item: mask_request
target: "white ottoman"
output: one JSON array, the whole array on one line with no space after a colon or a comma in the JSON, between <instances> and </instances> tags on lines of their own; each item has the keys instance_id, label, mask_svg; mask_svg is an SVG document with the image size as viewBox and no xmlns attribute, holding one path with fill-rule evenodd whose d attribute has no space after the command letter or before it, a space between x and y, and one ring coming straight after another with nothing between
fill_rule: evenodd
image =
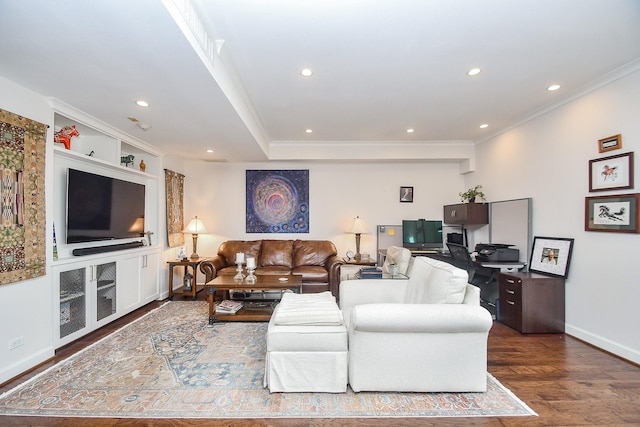
<instances>
[{"instance_id":1,"label":"white ottoman","mask_svg":"<svg viewBox=\"0 0 640 427\"><path fill-rule=\"evenodd\" d=\"M348 359L347 334L340 310L330 292L312 294L285 294L275 310L269 324L267 334L267 348L264 384L272 392L346 392L348 377L347 373Z\"/></svg>"}]
</instances>

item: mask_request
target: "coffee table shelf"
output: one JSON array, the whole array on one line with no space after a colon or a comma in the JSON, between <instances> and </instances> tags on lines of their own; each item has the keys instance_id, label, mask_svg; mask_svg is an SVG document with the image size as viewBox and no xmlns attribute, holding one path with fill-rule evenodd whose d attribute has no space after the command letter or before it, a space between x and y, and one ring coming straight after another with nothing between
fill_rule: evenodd
<instances>
[{"instance_id":1,"label":"coffee table shelf","mask_svg":"<svg viewBox=\"0 0 640 427\"><path fill-rule=\"evenodd\" d=\"M209 324L212 325L217 321L269 321L273 311L273 306L261 308L250 308L244 307L234 314L216 314L215 307L215 293L219 290L229 291L236 290L292 290L301 293L302 277L299 275L258 275L255 282L251 283L244 281L237 280L230 276L218 276L204 285L208 296L209 310Z\"/></svg>"}]
</instances>

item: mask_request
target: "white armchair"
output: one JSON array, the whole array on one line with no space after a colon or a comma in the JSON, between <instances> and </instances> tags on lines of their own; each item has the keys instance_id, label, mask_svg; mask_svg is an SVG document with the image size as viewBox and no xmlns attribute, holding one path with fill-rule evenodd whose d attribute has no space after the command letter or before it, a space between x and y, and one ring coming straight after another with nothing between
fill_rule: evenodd
<instances>
[{"instance_id":1,"label":"white armchair","mask_svg":"<svg viewBox=\"0 0 640 427\"><path fill-rule=\"evenodd\" d=\"M416 257L410 266L407 280L389 279L347 280L340 284L340 306L348 329L349 362L348 366L349 384L354 391L459 392L471 392L486 391L487 363L487 341L492 322L491 314L480 306L479 289L467 283L468 276L466 271L443 262L424 257Z\"/></svg>"}]
</instances>

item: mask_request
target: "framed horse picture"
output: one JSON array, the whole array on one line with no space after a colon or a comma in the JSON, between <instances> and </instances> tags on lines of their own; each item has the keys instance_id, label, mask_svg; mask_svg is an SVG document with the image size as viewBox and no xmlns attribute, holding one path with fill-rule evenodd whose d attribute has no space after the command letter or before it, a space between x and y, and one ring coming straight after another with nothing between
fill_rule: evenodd
<instances>
[{"instance_id":1,"label":"framed horse picture","mask_svg":"<svg viewBox=\"0 0 640 427\"><path fill-rule=\"evenodd\" d=\"M595 159L589 161L589 191L591 192L626 189L632 189L634 185L634 152L622 154Z\"/></svg>"},{"instance_id":2,"label":"framed horse picture","mask_svg":"<svg viewBox=\"0 0 640 427\"><path fill-rule=\"evenodd\" d=\"M585 197L585 231L615 232L630 233L640 233L640 213L639 209L640 201L640 193L634 193L632 194L625 194L601 196L589 197Z\"/></svg>"}]
</instances>

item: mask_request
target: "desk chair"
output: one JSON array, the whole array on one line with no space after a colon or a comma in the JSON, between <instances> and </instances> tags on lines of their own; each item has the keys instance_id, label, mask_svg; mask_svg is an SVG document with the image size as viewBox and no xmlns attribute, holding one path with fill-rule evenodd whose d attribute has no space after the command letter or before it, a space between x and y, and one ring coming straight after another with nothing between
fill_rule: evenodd
<instances>
[{"instance_id":1,"label":"desk chair","mask_svg":"<svg viewBox=\"0 0 640 427\"><path fill-rule=\"evenodd\" d=\"M480 288L480 293L481 305L486 308L495 316L497 313L496 308L497 300L499 296L499 289L495 270L483 267L473 261L466 247L462 245L448 242L447 246L451 255L453 265L461 269L465 269L468 273L470 283Z\"/></svg>"}]
</instances>

